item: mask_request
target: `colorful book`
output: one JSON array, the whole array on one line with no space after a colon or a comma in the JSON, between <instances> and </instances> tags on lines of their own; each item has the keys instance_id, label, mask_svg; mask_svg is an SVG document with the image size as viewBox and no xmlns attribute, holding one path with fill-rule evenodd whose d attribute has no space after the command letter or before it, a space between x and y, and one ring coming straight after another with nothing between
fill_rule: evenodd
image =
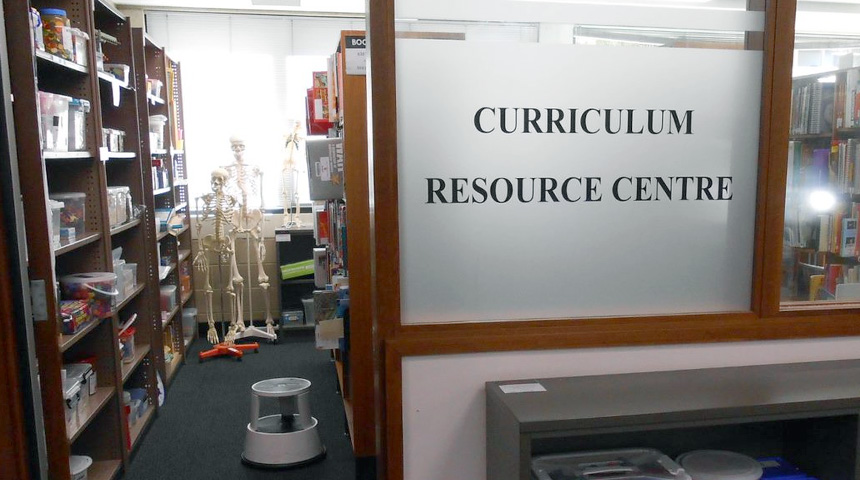
<instances>
[{"instance_id":1,"label":"colorful book","mask_svg":"<svg viewBox=\"0 0 860 480\"><path fill-rule=\"evenodd\" d=\"M842 218L842 224L840 254L843 257L856 257L857 228L857 224L858 220L855 218Z\"/></svg>"}]
</instances>

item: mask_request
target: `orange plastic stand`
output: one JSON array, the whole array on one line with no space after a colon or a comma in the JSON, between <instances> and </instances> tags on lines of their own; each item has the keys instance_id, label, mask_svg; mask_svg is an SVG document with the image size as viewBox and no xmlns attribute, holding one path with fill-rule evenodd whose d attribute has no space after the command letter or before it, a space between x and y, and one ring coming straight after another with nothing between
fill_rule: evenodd
<instances>
[{"instance_id":1,"label":"orange plastic stand","mask_svg":"<svg viewBox=\"0 0 860 480\"><path fill-rule=\"evenodd\" d=\"M259 343L256 342L243 344L236 344L228 345L222 342L214 346L212 349L198 353L200 362L205 359L223 356L230 356L240 360L244 353L242 352L249 350L259 351Z\"/></svg>"}]
</instances>

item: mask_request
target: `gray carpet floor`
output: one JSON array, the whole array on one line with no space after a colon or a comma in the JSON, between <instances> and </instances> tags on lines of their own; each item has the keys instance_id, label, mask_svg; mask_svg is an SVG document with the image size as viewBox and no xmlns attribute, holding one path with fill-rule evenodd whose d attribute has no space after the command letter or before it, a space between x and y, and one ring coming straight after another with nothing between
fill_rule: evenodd
<instances>
[{"instance_id":1,"label":"gray carpet floor","mask_svg":"<svg viewBox=\"0 0 860 480\"><path fill-rule=\"evenodd\" d=\"M356 467L349 439L345 434L343 407L337 388L337 377L329 352L314 349L313 332L289 331L275 345L262 343L259 353L248 352L240 362L224 357L197 362L197 353L209 346L204 338L198 338L191 347L189 358L167 390L165 402L141 443L133 454L131 464L123 479L130 480L180 479L185 480L208 479L354 480ZM249 421L250 399L250 386L257 381L279 377L300 377L311 381L311 414L318 419L321 439L327 450L326 457L319 462L290 469L268 470L249 467L241 463L245 428ZM276 406L272 402L264 405L264 414L273 414Z\"/></svg>"}]
</instances>

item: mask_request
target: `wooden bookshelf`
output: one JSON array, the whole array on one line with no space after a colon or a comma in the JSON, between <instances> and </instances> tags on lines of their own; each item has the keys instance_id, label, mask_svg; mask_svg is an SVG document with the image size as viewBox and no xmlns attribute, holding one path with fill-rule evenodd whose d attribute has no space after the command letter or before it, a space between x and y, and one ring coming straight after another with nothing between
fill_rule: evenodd
<instances>
[{"instance_id":1,"label":"wooden bookshelf","mask_svg":"<svg viewBox=\"0 0 860 480\"><path fill-rule=\"evenodd\" d=\"M116 478L122 465L121 460L107 460L105 461L94 461L88 470L87 475L88 480L112 480Z\"/></svg>"},{"instance_id":2,"label":"wooden bookshelf","mask_svg":"<svg viewBox=\"0 0 860 480\"><path fill-rule=\"evenodd\" d=\"M115 393L115 389L111 387L98 387L95 394L89 396L87 407L79 410L78 427L68 430L68 438L69 442L74 442L96 417L106 406ZM82 391L82 394L86 393Z\"/></svg>"},{"instance_id":3,"label":"wooden bookshelf","mask_svg":"<svg viewBox=\"0 0 860 480\"><path fill-rule=\"evenodd\" d=\"M151 350L150 344L135 344L135 353L131 362L122 362L122 382L125 383L134 371L149 354Z\"/></svg>"},{"instance_id":4,"label":"wooden bookshelf","mask_svg":"<svg viewBox=\"0 0 860 480\"><path fill-rule=\"evenodd\" d=\"M152 421L153 421L156 408L154 405L150 405L142 416L138 418L134 425L131 426L130 431L130 437L132 445L132 449L134 449L139 445L140 441L143 437L143 433Z\"/></svg>"}]
</instances>

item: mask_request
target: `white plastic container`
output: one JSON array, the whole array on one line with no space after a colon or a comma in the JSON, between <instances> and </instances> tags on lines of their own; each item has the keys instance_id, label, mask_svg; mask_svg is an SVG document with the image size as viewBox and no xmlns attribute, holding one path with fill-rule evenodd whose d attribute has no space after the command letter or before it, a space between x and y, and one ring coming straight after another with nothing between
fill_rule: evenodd
<instances>
[{"instance_id":1,"label":"white plastic container","mask_svg":"<svg viewBox=\"0 0 860 480\"><path fill-rule=\"evenodd\" d=\"M64 405L65 420L67 429L69 433L78 427L79 417L79 406L81 395L81 389L80 382L71 378L67 378L63 383Z\"/></svg>"},{"instance_id":2,"label":"white plastic container","mask_svg":"<svg viewBox=\"0 0 860 480\"><path fill-rule=\"evenodd\" d=\"M698 450L683 454L677 458L678 464L687 471L693 480L759 480L764 472L760 463L753 458L736 452L717 450Z\"/></svg>"},{"instance_id":3,"label":"white plastic container","mask_svg":"<svg viewBox=\"0 0 860 480\"><path fill-rule=\"evenodd\" d=\"M116 213L119 223L125 223L129 221L131 214L132 202L130 190L130 187L126 186L114 187L117 197L117 211Z\"/></svg>"},{"instance_id":4,"label":"white plastic container","mask_svg":"<svg viewBox=\"0 0 860 480\"><path fill-rule=\"evenodd\" d=\"M125 259L115 259L113 262L113 272L116 276L116 289L119 294L113 297L112 304L115 306L123 301L127 296L127 286L125 280Z\"/></svg>"},{"instance_id":5,"label":"white plastic container","mask_svg":"<svg viewBox=\"0 0 860 480\"><path fill-rule=\"evenodd\" d=\"M68 105L69 124L68 143L68 150L73 151L84 151L87 149L86 134L86 116L91 110L90 102L84 99L72 98Z\"/></svg>"},{"instance_id":6,"label":"white plastic container","mask_svg":"<svg viewBox=\"0 0 860 480\"><path fill-rule=\"evenodd\" d=\"M48 201L51 211L51 226L52 246L58 249L61 245L61 238L60 233L61 225L60 216L65 203L49 199Z\"/></svg>"},{"instance_id":7,"label":"white plastic container","mask_svg":"<svg viewBox=\"0 0 860 480\"><path fill-rule=\"evenodd\" d=\"M161 98L161 92L163 85L163 81L156 79L147 79L147 83L146 81L148 92L149 94L157 98Z\"/></svg>"},{"instance_id":8,"label":"white plastic container","mask_svg":"<svg viewBox=\"0 0 860 480\"><path fill-rule=\"evenodd\" d=\"M125 283L126 292L126 296L130 295L134 290L137 286L137 263L127 263L123 266L125 267L123 272Z\"/></svg>"},{"instance_id":9,"label":"white plastic container","mask_svg":"<svg viewBox=\"0 0 860 480\"><path fill-rule=\"evenodd\" d=\"M167 117L163 115L153 115L149 117L149 132L155 135L150 137L155 140L155 144L150 146L151 148L164 149L164 131L167 120Z\"/></svg>"},{"instance_id":10,"label":"white plastic container","mask_svg":"<svg viewBox=\"0 0 860 480\"><path fill-rule=\"evenodd\" d=\"M93 464L93 459L87 456L71 456L69 461L70 465L71 480L87 480L88 468Z\"/></svg>"},{"instance_id":11,"label":"white plastic container","mask_svg":"<svg viewBox=\"0 0 860 480\"><path fill-rule=\"evenodd\" d=\"M182 312L182 327L183 337L188 338L195 336L196 328L197 324L196 319L198 312L196 308L191 307L187 308L184 308Z\"/></svg>"},{"instance_id":12,"label":"white plastic container","mask_svg":"<svg viewBox=\"0 0 860 480\"><path fill-rule=\"evenodd\" d=\"M83 399L96 393L96 380L95 371L89 363L72 363L70 364L66 364L62 367L66 370L66 378L69 379L78 381L81 385L82 405L85 401Z\"/></svg>"},{"instance_id":13,"label":"white plastic container","mask_svg":"<svg viewBox=\"0 0 860 480\"><path fill-rule=\"evenodd\" d=\"M127 85L129 81L130 69L129 65L122 64L118 64L106 63L104 66L104 71L111 74L121 82Z\"/></svg>"},{"instance_id":14,"label":"white plastic container","mask_svg":"<svg viewBox=\"0 0 860 480\"><path fill-rule=\"evenodd\" d=\"M170 312L175 308L177 303L176 299L176 295L177 287L174 285L165 285L160 287L160 299L161 311L166 312Z\"/></svg>"},{"instance_id":15,"label":"white plastic container","mask_svg":"<svg viewBox=\"0 0 860 480\"><path fill-rule=\"evenodd\" d=\"M89 35L77 28L72 28L70 29L73 48L73 61L78 64L84 66L88 66L87 47L89 39Z\"/></svg>"}]
</instances>

